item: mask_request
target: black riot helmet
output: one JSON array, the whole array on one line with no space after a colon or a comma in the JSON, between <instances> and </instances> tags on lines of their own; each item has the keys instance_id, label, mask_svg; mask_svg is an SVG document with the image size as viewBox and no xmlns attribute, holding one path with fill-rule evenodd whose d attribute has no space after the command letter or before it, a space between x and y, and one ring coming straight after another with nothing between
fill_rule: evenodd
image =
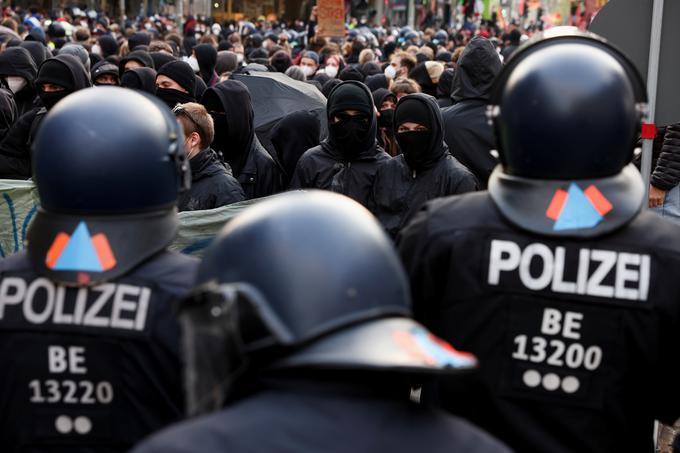
<instances>
[{"instance_id":1,"label":"black riot helmet","mask_svg":"<svg viewBox=\"0 0 680 453\"><path fill-rule=\"evenodd\" d=\"M33 174L38 191L41 206L28 233L28 251L36 272L54 280L68 284L93 284L118 277L167 246L176 232L176 201L180 192L188 188L190 175L182 142L183 134L173 115L161 102L134 91L116 87L99 87L79 91L66 97L46 115L34 141L32 151Z\"/></svg>"},{"instance_id":2,"label":"black riot helmet","mask_svg":"<svg viewBox=\"0 0 680 453\"><path fill-rule=\"evenodd\" d=\"M643 203L644 189L640 175L631 163L638 133L646 111L646 92L641 78L635 67L623 54L596 35L568 27L559 27L550 30L520 49L513 55L496 80L488 111L489 118L493 123L501 164L492 174L489 181L489 193L502 214L514 224L531 232L552 236L593 237L620 228L637 215Z\"/></svg>"},{"instance_id":3,"label":"black riot helmet","mask_svg":"<svg viewBox=\"0 0 680 453\"><path fill-rule=\"evenodd\" d=\"M580 31L571 27L559 27L550 30L515 53L496 79L488 112L493 121L501 161L506 174L539 179L569 179L594 178L614 175L631 161L646 103L646 90L637 69L623 54L596 35Z\"/></svg>"},{"instance_id":4,"label":"black riot helmet","mask_svg":"<svg viewBox=\"0 0 680 453\"><path fill-rule=\"evenodd\" d=\"M326 192L312 191L282 194L247 210L224 228L207 251L198 272L199 288L181 304L180 317L184 330L188 409L190 414L221 406L224 396L235 390L228 385L245 368L263 370L319 369L332 370L387 370L406 373L457 373L475 367L474 356L456 351L411 320L409 288L402 266L388 238L367 210L347 197Z\"/></svg>"}]
</instances>

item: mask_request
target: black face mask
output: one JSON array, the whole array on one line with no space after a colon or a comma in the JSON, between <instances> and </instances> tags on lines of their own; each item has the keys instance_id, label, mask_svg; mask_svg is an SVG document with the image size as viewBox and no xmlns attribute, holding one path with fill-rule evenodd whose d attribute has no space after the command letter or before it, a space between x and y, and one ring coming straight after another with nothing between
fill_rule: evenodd
<instances>
[{"instance_id":1,"label":"black face mask","mask_svg":"<svg viewBox=\"0 0 680 453\"><path fill-rule=\"evenodd\" d=\"M394 109L387 109L380 111L380 116L378 119L378 125L380 128L384 128L392 131L393 129Z\"/></svg>"},{"instance_id":2,"label":"black face mask","mask_svg":"<svg viewBox=\"0 0 680 453\"><path fill-rule=\"evenodd\" d=\"M168 105L170 109L174 108L178 103L181 104L191 102L196 102L195 98L187 93L177 90L173 89L161 88L157 88L155 95Z\"/></svg>"},{"instance_id":3,"label":"black face mask","mask_svg":"<svg viewBox=\"0 0 680 453\"><path fill-rule=\"evenodd\" d=\"M339 122L329 124L336 145L344 157L351 158L360 152L367 139L368 134L370 130L370 117L361 115L363 116L355 116L343 117Z\"/></svg>"},{"instance_id":4,"label":"black face mask","mask_svg":"<svg viewBox=\"0 0 680 453\"><path fill-rule=\"evenodd\" d=\"M41 100L43 105L48 111L62 99L72 92L65 90L60 91L56 91L50 92L39 91L39 96Z\"/></svg>"},{"instance_id":5,"label":"black face mask","mask_svg":"<svg viewBox=\"0 0 680 453\"><path fill-rule=\"evenodd\" d=\"M410 169L415 170L421 170L426 169L431 158L429 148L431 137L431 132L427 130L422 131L409 131L396 134L396 139L404 157Z\"/></svg>"}]
</instances>

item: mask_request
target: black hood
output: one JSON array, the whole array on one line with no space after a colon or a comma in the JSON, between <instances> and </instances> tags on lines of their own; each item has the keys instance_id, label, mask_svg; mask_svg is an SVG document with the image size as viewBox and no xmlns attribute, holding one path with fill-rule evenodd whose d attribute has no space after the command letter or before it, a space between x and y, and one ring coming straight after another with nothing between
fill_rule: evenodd
<instances>
[{"instance_id":1,"label":"black hood","mask_svg":"<svg viewBox=\"0 0 680 453\"><path fill-rule=\"evenodd\" d=\"M320 128L319 120L313 113L306 111L297 111L284 116L272 129L271 136L271 141L276 151L278 159L281 163L288 178L292 177L296 166L299 159L305 151L319 144Z\"/></svg>"},{"instance_id":2,"label":"black hood","mask_svg":"<svg viewBox=\"0 0 680 453\"><path fill-rule=\"evenodd\" d=\"M150 56L154 64L154 68L159 69L165 64L169 62L177 60L174 56L165 52L150 52Z\"/></svg>"},{"instance_id":3,"label":"black hood","mask_svg":"<svg viewBox=\"0 0 680 453\"><path fill-rule=\"evenodd\" d=\"M212 78L215 73L215 68L217 61L217 50L209 44L199 44L193 48L199 65L201 77L206 84L209 85Z\"/></svg>"},{"instance_id":4,"label":"black hood","mask_svg":"<svg viewBox=\"0 0 680 453\"><path fill-rule=\"evenodd\" d=\"M363 143L356 149L352 150L352 160L375 156L377 147L377 121L372 94L366 85L361 82L353 80L348 80L337 85L329 94L327 105L327 117L329 126L332 122L332 118L334 114L341 111L350 109L357 110L370 115L370 122L369 131ZM338 145L333 128L329 127L329 133L328 137L321 145L328 152L333 155L339 160L345 160L349 157ZM350 99L344 94L349 86L359 87L359 90L353 90L353 94L358 94Z\"/></svg>"},{"instance_id":5,"label":"black hood","mask_svg":"<svg viewBox=\"0 0 680 453\"><path fill-rule=\"evenodd\" d=\"M458 67L454 75L451 97L456 102L469 99L489 100L494 80L502 68L502 63L494 47L488 39L480 37L475 37L470 42L461 55L458 61Z\"/></svg>"},{"instance_id":6,"label":"black hood","mask_svg":"<svg viewBox=\"0 0 680 453\"><path fill-rule=\"evenodd\" d=\"M441 74L437 88L437 98L449 98L451 94L453 81L455 70L447 69Z\"/></svg>"},{"instance_id":7,"label":"black hood","mask_svg":"<svg viewBox=\"0 0 680 453\"><path fill-rule=\"evenodd\" d=\"M35 65L37 69L46 59L51 57L49 50L43 45L39 42L33 41L24 41L18 46L25 49L30 53Z\"/></svg>"},{"instance_id":8,"label":"black hood","mask_svg":"<svg viewBox=\"0 0 680 453\"><path fill-rule=\"evenodd\" d=\"M138 50L129 53L126 57L121 59L119 63L119 73L123 74L125 70L125 64L129 61L133 60L138 62L144 66L150 68L155 69L153 60L148 52L142 50Z\"/></svg>"},{"instance_id":9,"label":"black hood","mask_svg":"<svg viewBox=\"0 0 680 453\"><path fill-rule=\"evenodd\" d=\"M63 54L52 58L47 59L40 67L36 80L36 84L45 83L55 83L66 88L69 92L74 92L91 86L89 73L85 69L81 62L77 57L67 54ZM56 75L57 71L59 74L59 80L53 79L52 75ZM66 71L58 70L59 65Z\"/></svg>"},{"instance_id":10,"label":"black hood","mask_svg":"<svg viewBox=\"0 0 680 453\"><path fill-rule=\"evenodd\" d=\"M422 169L426 169L432 166L449 150L444 140L444 134L443 119L441 114L441 110L435 98L423 93L415 93L401 98L395 110L395 131L397 128L400 115L400 110L405 108L407 104L415 102L419 103L427 109L429 118L421 123L429 125L431 131L430 140L427 149L423 154L422 165Z\"/></svg>"},{"instance_id":11,"label":"black hood","mask_svg":"<svg viewBox=\"0 0 680 453\"><path fill-rule=\"evenodd\" d=\"M220 134L217 130L212 148L223 153L225 161L231 166L235 176L239 176L250 152L254 138L254 115L251 98L248 88L241 81L227 80L207 89L200 102L210 111L224 111L228 128L219 139ZM222 139L222 143L217 142Z\"/></svg>"},{"instance_id":12,"label":"black hood","mask_svg":"<svg viewBox=\"0 0 680 453\"><path fill-rule=\"evenodd\" d=\"M17 107L12 94L9 90L4 89L0 89L0 136L3 136L12 125L16 119L18 115Z\"/></svg>"},{"instance_id":13,"label":"black hood","mask_svg":"<svg viewBox=\"0 0 680 453\"><path fill-rule=\"evenodd\" d=\"M417 64L413 70L409 73L409 77L417 82L421 87L423 93L433 96L436 96L437 86L433 82L429 74L426 66L426 62L422 62Z\"/></svg>"},{"instance_id":14,"label":"black hood","mask_svg":"<svg viewBox=\"0 0 680 453\"><path fill-rule=\"evenodd\" d=\"M32 57L28 50L20 47L10 47L0 54L0 76L19 76L25 78L28 82L31 87L37 75L37 68Z\"/></svg>"},{"instance_id":15,"label":"black hood","mask_svg":"<svg viewBox=\"0 0 680 453\"><path fill-rule=\"evenodd\" d=\"M156 90L155 83L156 75L157 75L155 70L151 68L146 67L144 68L137 68L126 71L120 77L120 82L122 87L134 89L146 92L154 95Z\"/></svg>"}]
</instances>

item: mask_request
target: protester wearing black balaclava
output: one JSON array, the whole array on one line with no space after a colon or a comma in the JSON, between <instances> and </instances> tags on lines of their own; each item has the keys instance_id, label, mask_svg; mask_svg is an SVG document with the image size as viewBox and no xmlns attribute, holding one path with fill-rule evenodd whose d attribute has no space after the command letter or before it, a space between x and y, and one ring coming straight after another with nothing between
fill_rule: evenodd
<instances>
[{"instance_id":1,"label":"protester wearing black balaclava","mask_svg":"<svg viewBox=\"0 0 680 453\"><path fill-rule=\"evenodd\" d=\"M46 59L51 57L51 53L44 45L39 42L33 41L25 41L18 45L19 47L24 48L30 53L35 65L37 69Z\"/></svg>"},{"instance_id":2,"label":"protester wearing black balaclava","mask_svg":"<svg viewBox=\"0 0 680 453\"><path fill-rule=\"evenodd\" d=\"M30 53L26 49L19 47L10 47L0 54L0 76L3 80L3 85L10 90L13 94L19 116L33 109L37 94L34 83L37 75L37 68Z\"/></svg>"},{"instance_id":3,"label":"protester wearing black balaclava","mask_svg":"<svg viewBox=\"0 0 680 453\"><path fill-rule=\"evenodd\" d=\"M14 124L0 145L0 178L15 179L27 179L31 177L31 165L30 146L45 114L61 100L73 92L91 86L89 76L80 61L72 55L60 55L56 57L45 60L39 69L35 83L43 107L37 107L22 115Z\"/></svg>"},{"instance_id":4,"label":"protester wearing black balaclava","mask_svg":"<svg viewBox=\"0 0 680 453\"><path fill-rule=\"evenodd\" d=\"M378 169L373 188L374 213L393 238L413 215L418 212L425 202L434 198L477 190L477 181L473 174L450 154L444 140L442 117L435 98L419 93L402 97L397 104L394 115L394 127L401 154L385 163Z\"/></svg>"},{"instance_id":5,"label":"protester wearing black balaclava","mask_svg":"<svg viewBox=\"0 0 680 453\"><path fill-rule=\"evenodd\" d=\"M372 92L373 97L378 113L378 143L389 155L394 156L398 154L398 149L394 135L393 123L394 117L394 109L396 106L397 100L395 95L385 88L381 88Z\"/></svg>"},{"instance_id":6,"label":"protester wearing black balaclava","mask_svg":"<svg viewBox=\"0 0 680 453\"><path fill-rule=\"evenodd\" d=\"M304 152L313 147L318 145L320 140L320 126L318 118L310 112L306 111L298 111L285 115L272 129L270 138L284 171L284 185L288 186L296 167L297 163Z\"/></svg>"},{"instance_id":7,"label":"protester wearing black balaclava","mask_svg":"<svg viewBox=\"0 0 680 453\"><path fill-rule=\"evenodd\" d=\"M103 60L93 65L91 72L91 83L96 86L105 85L111 85L116 86L120 85L120 79L118 66L105 60Z\"/></svg>"},{"instance_id":8,"label":"protester wearing black balaclava","mask_svg":"<svg viewBox=\"0 0 680 453\"><path fill-rule=\"evenodd\" d=\"M217 57L218 55L216 50L211 44L199 44L193 48L193 53L198 63L200 75L201 77L208 87L212 87L218 82L219 78L215 71L215 67L217 62Z\"/></svg>"},{"instance_id":9,"label":"protester wearing black balaclava","mask_svg":"<svg viewBox=\"0 0 680 453\"><path fill-rule=\"evenodd\" d=\"M170 109L174 108L177 103L181 104L189 102L196 102L195 93L196 80L193 71L188 63L177 60L165 64L158 71L156 78L156 96L166 103Z\"/></svg>"},{"instance_id":10,"label":"protester wearing black balaclava","mask_svg":"<svg viewBox=\"0 0 680 453\"><path fill-rule=\"evenodd\" d=\"M290 185L291 189L312 188L328 190L346 195L366 206L371 205L371 189L376 171L380 163L389 159L389 155L378 146L376 138L377 123L372 95L366 86L356 81L347 81L336 86L330 94L327 103L327 112L329 135L320 145L309 150L300 158Z\"/></svg>"},{"instance_id":11,"label":"protester wearing black balaclava","mask_svg":"<svg viewBox=\"0 0 680 453\"><path fill-rule=\"evenodd\" d=\"M157 74L155 70L150 68L137 68L126 71L121 77L121 87L128 88L152 94L156 94L156 78Z\"/></svg>"},{"instance_id":12,"label":"protester wearing black balaclava","mask_svg":"<svg viewBox=\"0 0 680 453\"><path fill-rule=\"evenodd\" d=\"M232 170L234 175L241 185L245 193L246 199L258 198L275 194L282 190L282 170L279 165L260 143L255 134L254 115L250 94L246 86L241 81L227 80L207 89L202 97L201 101L213 118L215 133L212 148L219 153Z\"/></svg>"}]
</instances>

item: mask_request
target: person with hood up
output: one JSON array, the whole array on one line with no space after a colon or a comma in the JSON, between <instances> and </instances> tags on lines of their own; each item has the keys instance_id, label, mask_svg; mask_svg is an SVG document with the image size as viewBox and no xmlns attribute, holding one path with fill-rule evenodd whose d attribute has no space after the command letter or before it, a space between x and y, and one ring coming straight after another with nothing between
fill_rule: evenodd
<instances>
[{"instance_id":1,"label":"person with hood up","mask_svg":"<svg viewBox=\"0 0 680 453\"><path fill-rule=\"evenodd\" d=\"M496 148L492 129L488 122L486 111L494 80L503 67L498 54L489 40L475 36L461 54L453 79L451 97L455 104L443 110L442 114L445 128L445 140L453 156L474 173L480 184L480 189L486 189L489 176L499 161L489 152Z\"/></svg>"},{"instance_id":2,"label":"person with hood up","mask_svg":"<svg viewBox=\"0 0 680 453\"><path fill-rule=\"evenodd\" d=\"M178 201L178 211L184 211L212 209L244 200L245 196L243 190L238 182L210 147L214 136L214 125L211 117L203 105L194 102L176 105L173 112L182 126L184 137L184 148L190 163L192 181L190 189L181 195Z\"/></svg>"},{"instance_id":3,"label":"person with hood up","mask_svg":"<svg viewBox=\"0 0 680 453\"><path fill-rule=\"evenodd\" d=\"M12 94L9 90L0 88L0 140L2 140L18 116L16 104Z\"/></svg>"},{"instance_id":4,"label":"person with hood up","mask_svg":"<svg viewBox=\"0 0 680 453\"><path fill-rule=\"evenodd\" d=\"M452 84L455 70L451 69L446 69L441 75L437 87L436 94L437 102L440 108L444 108L452 106L453 104L451 97Z\"/></svg>"},{"instance_id":5,"label":"person with hood up","mask_svg":"<svg viewBox=\"0 0 680 453\"><path fill-rule=\"evenodd\" d=\"M283 188L281 168L260 143L255 134L254 115L250 93L247 88L242 82L233 80L226 80L206 90L201 101L212 117L214 122L215 136L211 147L221 154L222 158L230 167L234 175L243 188L246 199L260 198L280 192Z\"/></svg>"},{"instance_id":6,"label":"person with hood up","mask_svg":"<svg viewBox=\"0 0 680 453\"><path fill-rule=\"evenodd\" d=\"M394 136L394 112L397 102L397 97L388 90L384 88L379 88L372 92L373 100L378 112L378 134L377 136L379 145L391 156L395 156L399 153Z\"/></svg>"},{"instance_id":7,"label":"person with hood up","mask_svg":"<svg viewBox=\"0 0 680 453\"><path fill-rule=\"evenodd\" d=\"M394 127L401 154L381 165L376 175L373 187L374 213L391 237L395 237L400 230L427 201L439 197L463 193L477 190L477 181L473 174L451 155L443 138L443 123L440 110L435 99L427 95L418 93L406 96L400 99L394 112Z\"/></svg>"},{"instance_id":8,"label":"person with hood up","mask_svg":"<svg viewBox=\"0 0 680 453\"><path fill-rule=\"evenodd\" d=\"M2 78L2 84L13 93L14 99L19 116L23 115L34 108L37 95L35 85L35 81L37 74L37 68L30 53L26 49L19 47L10 47L0 54L0 78Z\"/></svg>"},{"instance_id":9,"label":"person with hood up","mask_svg":"<svg viewBox=\"0 0 680 453\"><path fill-rule=\"evenodd\" d=\"M195 102L196 78L190 65L186 62L177 60L167 63L159 69L156 78L156 96L166 103L170 109L174 108L177 103L181 104L191 102Z\"/></svg>"},{"instance_id":10,"label":"person with hood up","mask_svg":"<svg viewBox=\"0 0 680 453\"><path fill-rule=\"evenodd\" d=\"M126 57L121 59L119 65L119 73L122 74L126 71L131 69L143 67L147 67L155 69L154 65L153 60L148 52L140 50L138 50L129 53Z\"/></svg>"},{"instance_id":11,"label":"person with hood up","mask_svg":"<svg viewBox=\"0 0 680 453\"><path fill-rule=\"evenodd\" d=\"M372 95L364 84L356 81L346 81L336 86L330 94L327 103L327 112L329 135L320 145L310 149L300 158L290 185L290 189L317 188L343 194L350 197L367 207L371 206L371 192L374 178L379 165L390 158L386 152L378 146L376 138L377 130L377 119Z\"/></svg>"},{"instance_id":12,"label":"person with hood up","mask_svg":"<svg viewBox=\"0 0 680 453\"><path fill-rule=\"evenodd\" d=\"M38 42L32 41L24 41L19 44L19 47L26 49L30 53L33 60L37 69L40 66L46 59L51 57L51 53L47 47Z\"/></svg>"},{"instance_id":13,"label":"person with hood up","mask_svg":"<svg viewBox=\"0 0 680 453\"><path fill-rule=\"evenodd\" d=\"M91 68L91 61L89 55L87 51L82 45L75 43L67 43L60 49L59 54L70 54L76 57L80 60L87 72L90 72Z\"/></svg>"},{"instance_id":14,"label":"person with hood up","mask_svg":"<svg viewBox=\"0 0 680 453\"><path fill-rule=\"evenodd\" d=\"M208 87L211 87L218 83L219 78L215 70L218 55L216 50L211 44L199 44L193 48L192 56L189 59L189 63L195 72L199 72L202 79Z\"/></svg>"},{"instance_id":15,"label":"person with hood up","mask_svg":"<svg viewBox=\"0 0 680 453\"><path fill-rule=\"evenodd\" d=\"M103 60L93 65L91 72L91 80L94 86L107 85L112 85L116 86L120 85L119 69L118 66L105 60Z\"/></svg>"},{"instance_id":16,"label":"person with hood up","mask_svg":"<svg viewBox=\"0 0 680 453\"><path fill-rule=\"evenodd\" d=\"M156 94L156 78L157 74L154 69L143 67L145 68L135 68L124 72L120 79L120 86L126 88L142 91L151 94Z\"/></svg>"},{"instance_id":17,"label":"person with hood up","mask_svg":"<svg viewBox=\"0 0 680 453\"><path fill-rule=\"evenodd\" d=\"M320 126L319 121L315 115L307 111L296 111L288 114L281 119L272 129L270 138L284 171L284 185L288 186L300 157L309 149L319 144L320 138Z\"/></svg>"},{"instance_id":18,"label":"person with hood up","mask_svg":"<svg viewBox=\"0 0 680 453\"><path fill-rule=\"evenodd\" d=\"M426 61L416 65L416 67L410 72L409 77L414 80L420 85L422 92L436 98L439 79L444 70L444 66L442 63L433 61Z\"/></svg>"},{"instance_id":19,"label":"person with hood up","mask_svg":"<svg viewBox=\"0 0 680 453\"><path fill-rule=\"evenodd\" d=\"M38 88L38 93L43 106L34 108L23 115L17 120L0 144L0 178L11 179L29 179L32 173L30 147L42 120L47 112L62 99L74 92L91 86L89 76L80 61L72 55L59 55L44 61L40 67L35 83Z\"/></svg>"}]
</instances>

